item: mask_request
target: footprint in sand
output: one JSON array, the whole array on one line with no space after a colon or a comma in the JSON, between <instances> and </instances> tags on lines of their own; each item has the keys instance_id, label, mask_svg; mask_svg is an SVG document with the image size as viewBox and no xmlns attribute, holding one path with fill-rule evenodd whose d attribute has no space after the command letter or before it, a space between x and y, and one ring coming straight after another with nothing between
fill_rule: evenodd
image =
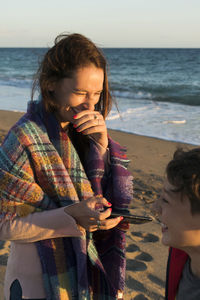
<instances>
[{"instance_id":1,"label":"footprint in sand","mask_svg":"<svg viewBox=\"0 0 200 300\"><path fill-rule=\"evenodd\" d=\"M4 254L5 253L9 253L10 245L10 241L0 241L0 255Z\"/></svg>"},{"instance_id":2,"label":"footprint in sand","mask_svg":"<svg viewBox=\"0 0 200 300\"><path fill-rule=\"evenodd\" d=\"M128 276L126 284L127 284L127 288L128 287L131 289L133 289L134 286L134 291L146 293L144 292L147 292L147 290L143 284L139 281L130 276Z\"/></svg>"},{"instance_id":3,"label":"footprint in sand","mask_svg":"<svg viewBox=\"0 0 200 300\"><path fill-rule=\"evenodd\" d=\"M0 241L0 250L4 248L5 241Z\"/></svg>"},{"instance_id":4,"label":"footprint in sand","mask_svg":"<svg viewBox=\"0 0 200 300\"><path fill-rule=\"evenodd\" d=\"M135 257L135 259L147 262L149 262L153 260L153 257L149 254L145 252L141 252L140 254Z\"/></svg>"},{"instance_id":5,"label":"footprint in sand","mask_svg":"<svg viewBox=\"0 0 200 300\"><path fill-rule=\"evenodd\" d=\"M149 274L148 277L150 280L159 286L163 288L165 287L165 281L162 280L153 274Z\"/></svg>"},{"instance_id":6,"label":"footprint in sand","mask_svg":"<svg viewBox=\"0 0 200 300\"><path fill-rule=\"evenodd\" d=\"M147 298L142 294L141 294L137 295L137 296L132 299L134 300L148 300L148 298Z\"/></svg>"},{"instance_id":7,"label":"footprint in sand","mask_svg":"<svg viewBox=\"0 0 200 300\"><path fill-rule=\"evenodd\" d=\"M133 244L130 244L126 249L127 252L135 252L140 251L140 249L137 245Z\"/></svg>"},{"instance_id":8,"label":"footprint in sand","mask_svg":"<svg viewBox=\"0 0 200 300\"><path fill-rule=\"evenodd\" d=\"M5 266L7 265L7 261L9 253L10 243L9 241L0 241L0 266Z\"/></svg>"},{"instance_id":9,"label":"footprint in sand","mask_svg":"<svg viewBox=\"0 0 200 300\"><path fill-rule=\"evenodd\" d=\"M2 254L4 255L0 255L0 265L3 266L3 265L6 266L7 265L8 255L9 254Z\"/></svg>"},{"instance_id":10,"label":"footprint in sand","mask_svg":"<svg viewBox=\"0 0 200 300\"><path fill-rule=\"evenodd\" d=\"M148 233L136 232L132 232L132 236L133 235L135 240L145 243L150 243L148 242L154 243L159 241L159 237L153 234Z\"/></svg>"},{"instance_id":11,"label":"footprint in sand","mask_svg":"<svg viewBox=\"0 0 200 300\"><path fill-rule=\"evenodd\" d=\"M127 259L127 270L137 272L139 271L143 271L147 269L147 268L146 264L140 261L133 259Z\"/></svg>"}]
</instances>

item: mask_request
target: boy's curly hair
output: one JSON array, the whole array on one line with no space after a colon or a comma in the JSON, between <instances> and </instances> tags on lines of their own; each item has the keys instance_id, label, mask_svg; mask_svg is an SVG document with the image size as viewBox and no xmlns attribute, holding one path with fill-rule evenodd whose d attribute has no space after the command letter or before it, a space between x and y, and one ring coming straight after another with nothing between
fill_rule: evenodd
<instances>
[{"instance_id":1,"label":"boy's curly hair","mask_svg":"<svg viewBox=\"0 0 200 300\"><path fill-rule=\"evenodd\" d=\"M191 214L200 213L200 148L196 148L188 151L184 151L184 150L180 148L175 151L173 159L168 163L166 170L167 178L170 184L176 187L175 192L180 192L188 197L191 205Z\"/></svg>"}]
</instances>

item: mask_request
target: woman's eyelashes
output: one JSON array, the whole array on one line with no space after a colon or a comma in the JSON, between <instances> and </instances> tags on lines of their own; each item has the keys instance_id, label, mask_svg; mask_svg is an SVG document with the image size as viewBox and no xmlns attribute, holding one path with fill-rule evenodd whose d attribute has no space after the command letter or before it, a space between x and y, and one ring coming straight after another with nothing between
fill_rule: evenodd
<instances>
[{"instance_id":1,"label":"woman's eyelashes","mask_svg":"<svg viewBox=\"0 0 200 300\"><path fill-rule=\"evenodd\" d=\"M74 94L82 96L86 96L87 94L88 93L76 91L73 91Z\"/></svg>"},{"instance_id":2,"label":"woman's eyelashes","mask_svg":"<svg viewBox=\"0 0 200 300\"><path fill-rule=\"evenodd\" d=\"M89 93L82 91L78 91L74 90L73 93L77 95L84 96L89 96ZM102 92L103 91L97 91L99 92L95 92L93 96L100 96Z\"/></svg>"}]
</instances>

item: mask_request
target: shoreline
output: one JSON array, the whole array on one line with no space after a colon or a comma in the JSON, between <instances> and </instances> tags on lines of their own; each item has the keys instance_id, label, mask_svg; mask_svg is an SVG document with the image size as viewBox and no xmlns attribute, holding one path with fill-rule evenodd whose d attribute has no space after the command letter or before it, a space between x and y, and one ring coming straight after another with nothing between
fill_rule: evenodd
<instances>
[{"instance_id":1,"label":"shoreline","mask_svg":"<svg viewBox=\"0 0 200 300\"><path fill-rule=\"evenodd\" d=\"M1 131L3 127L4 128L7 130L10 129L11 126L16 123L17 120L27 112L19 111L15 111L0 109L0 117L1 115L0 124L0 129ZM116 129L108 128L108 131L116 131L120 133L130 134L136 136L140 136L146 138L150 138L158 140L170 142L174 143L178 143L193 146L195 147L199 145L197 145L192 143L186 143L183 141L178 141L174 140L164 139L154 136L152 136L141 134L125 131L119 130L121 129ZM12 115L12 121L10 122L9 120Z\"/></svg>"},{"instance_id":2,"label":"shoreline","mask_svg":"<svg viewBox=\"0 0 200 300\"><path fill-rule=\"evenodd\" d=\"M187 145L194 146L194 147L198 146L198 145L190 143L186 143L182 141L170 140L162 138L164 139L162 139L158 137L146 135L142 134L134 133L126 131L124 131L117 129L108 128L108 132L109 130L112 131L116 131L120 133L124 133L129 134L136 136L140 136L140 137L153 139L158 140L174 143L182 144Z\"/></svg>"},{"instance_id":3,"label":"shoreline","mask_svg":"<svg viewBox=\"0 0 200 300\"><path fill-rule=\"evenodd\" d=\"M132 174L134 178L134 195L133 200L130 206L130 212L143 215L151 215L151 205L158 198L162 187L166 165L172 157L173 153L178 146L189 149L198 147L194 145L176 142L124 132L116 130L108 129L109 135L122 146L127 147L127 156L130 161L128 169ZM164 300L165 273L168 253L168 248L161 244L161 229L159 224L155 221L150 223L139 225L131 225L129 230L126 235L126 248L127 266L126 277L125 300L139 299L156 300ZM24 113L20 112L15 112L0 110L0 144L7 132L17 121ZM9 249L9 242L0 241L0 296L3 296L3 283Z\"/></svg>"}]
</instances>

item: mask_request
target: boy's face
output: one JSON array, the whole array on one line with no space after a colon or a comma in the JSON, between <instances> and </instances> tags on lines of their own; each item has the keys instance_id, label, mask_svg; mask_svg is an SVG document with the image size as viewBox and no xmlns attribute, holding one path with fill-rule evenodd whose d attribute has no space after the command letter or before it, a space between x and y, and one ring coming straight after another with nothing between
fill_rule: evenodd
<instances>
[{"instance_id":1,"label":"boy's face","mask_svg":"<svg viewBox=\"0 0 200 300\"><path fill-rule=\"evenodd\" d=\"M187 249L195 247L200 247L200 214L198 213L194 215L191 214L191 206L188 197L185 195L183 195L179 192L172 192L176 188L166 180L164 184L163 190L160 199L158 199L154 205L154 209L158 215L160 221L162 225L162 243L165 245L170 246L184 250L187 252Z\"/></svg>"}]
</instances>

